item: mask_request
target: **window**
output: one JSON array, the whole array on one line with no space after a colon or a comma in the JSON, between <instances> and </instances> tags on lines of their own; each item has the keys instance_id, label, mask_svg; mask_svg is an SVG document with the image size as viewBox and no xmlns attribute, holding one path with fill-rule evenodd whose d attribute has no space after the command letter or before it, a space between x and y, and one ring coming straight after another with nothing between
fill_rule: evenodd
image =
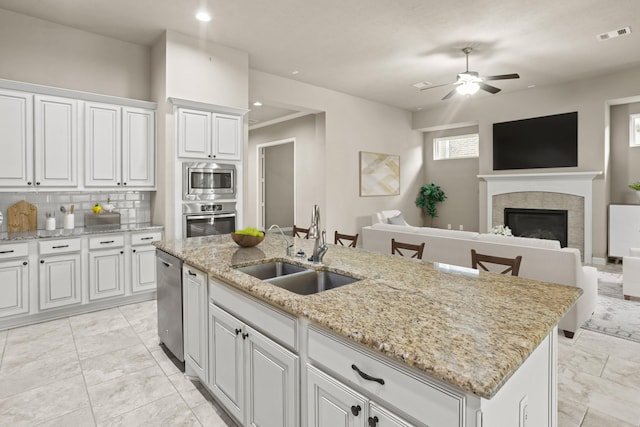
<instances>
[{"instance_id":1,"label":"window","mask_svg":"<svg viewBox=\"0 0 640 427\"><path fill-rule=\"evenodd\" d=\"M640 147L640 114L630 114L630 130L629 143L631 147Z\"/></svg>"},{"instance_id":2,"label":"window","mask_svg":"<svg viewBox=\"0 0 640 427\"><path fill-rule=\"evenodd\" d=\"M479 139L478 134L468 134L439 138L434 138L433 143L433 156L434 160L470 158L479 157Z\"/></svg>"}]
</instances>

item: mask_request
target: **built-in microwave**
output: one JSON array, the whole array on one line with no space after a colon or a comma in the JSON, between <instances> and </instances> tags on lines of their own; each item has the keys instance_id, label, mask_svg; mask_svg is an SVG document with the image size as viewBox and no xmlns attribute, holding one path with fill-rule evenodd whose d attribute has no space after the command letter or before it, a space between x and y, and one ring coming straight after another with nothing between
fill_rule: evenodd
<instances>
[{"instance_id":1,"label":"built-in microwave","mask_svg":"<svg viewBox=\"0 0 640 427\"><path fill-rule=\"evenodd\" d=\"M183 163L183 200L189 200L221 198L235 198L235 192L236 169L233 164L201 163Z\"/></svg>"}]
</instances>

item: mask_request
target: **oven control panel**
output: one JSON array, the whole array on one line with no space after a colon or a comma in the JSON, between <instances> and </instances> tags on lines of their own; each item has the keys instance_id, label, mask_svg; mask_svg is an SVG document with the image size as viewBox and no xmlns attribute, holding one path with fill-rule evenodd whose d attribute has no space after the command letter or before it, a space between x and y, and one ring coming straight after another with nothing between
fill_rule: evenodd
<instances>
[{"instance_id":1,"label":"oven control panel","mask_svg":"<svg viewBox=\"0 0 640 427\"><path fill-rule=\"evenodd\" d=\"M201 212L213 212L222 211L223 206L221 205L223 204L202 204L200 207Z\"/></svg>"},{"instance_id":2,"label":"oven control panel","mask_svg":"<svg viewBox=\"0 0 640 427\"><path fill-rule=\"evenodd\" d=\"M236 205L235 201L231 202L224 201L216 203L208 202L183 202L182 207L183 214L203 214L236 213Z\"/></svg>"}]
</instances>

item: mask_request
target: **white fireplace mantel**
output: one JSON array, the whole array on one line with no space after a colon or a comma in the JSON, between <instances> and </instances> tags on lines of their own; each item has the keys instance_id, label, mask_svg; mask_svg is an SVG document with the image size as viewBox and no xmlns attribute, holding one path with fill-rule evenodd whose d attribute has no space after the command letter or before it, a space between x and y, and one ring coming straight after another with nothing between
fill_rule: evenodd
<instances>
[{"instance_id":1,"label":"white fireplace mantel","mask_svg":"<svg viewBox=\"0 0 640 427\"><path fill-rule=\"evenodd\" d=\"M489 231L492 227L493 196L501 194L530 191L562 193L584 197L584 263L591 263L592 256L592 182L595 177L601 175L602 171L582 171L580 172L537 173L478 175L478 178L487 182L487 226Z\"/></svg>"}]
</instances>

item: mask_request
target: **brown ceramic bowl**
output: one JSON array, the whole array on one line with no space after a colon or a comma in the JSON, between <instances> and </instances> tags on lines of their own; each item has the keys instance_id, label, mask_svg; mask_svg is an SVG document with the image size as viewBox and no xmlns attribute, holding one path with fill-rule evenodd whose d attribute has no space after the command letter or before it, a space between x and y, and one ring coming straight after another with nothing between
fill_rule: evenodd
<instances>
[{"instance_id":1,"label":"brown ceramic bowl","mask_svg":"<svg viewBox=\"0 0 640 427\"><path fill-rule=\"evenodd\" d=\"M232 233L231 232L231 236L235 243L242 247L252 247L257 245L264 240L264 234L261 236L254 236Z\"/></svg>"}]
</instances>

